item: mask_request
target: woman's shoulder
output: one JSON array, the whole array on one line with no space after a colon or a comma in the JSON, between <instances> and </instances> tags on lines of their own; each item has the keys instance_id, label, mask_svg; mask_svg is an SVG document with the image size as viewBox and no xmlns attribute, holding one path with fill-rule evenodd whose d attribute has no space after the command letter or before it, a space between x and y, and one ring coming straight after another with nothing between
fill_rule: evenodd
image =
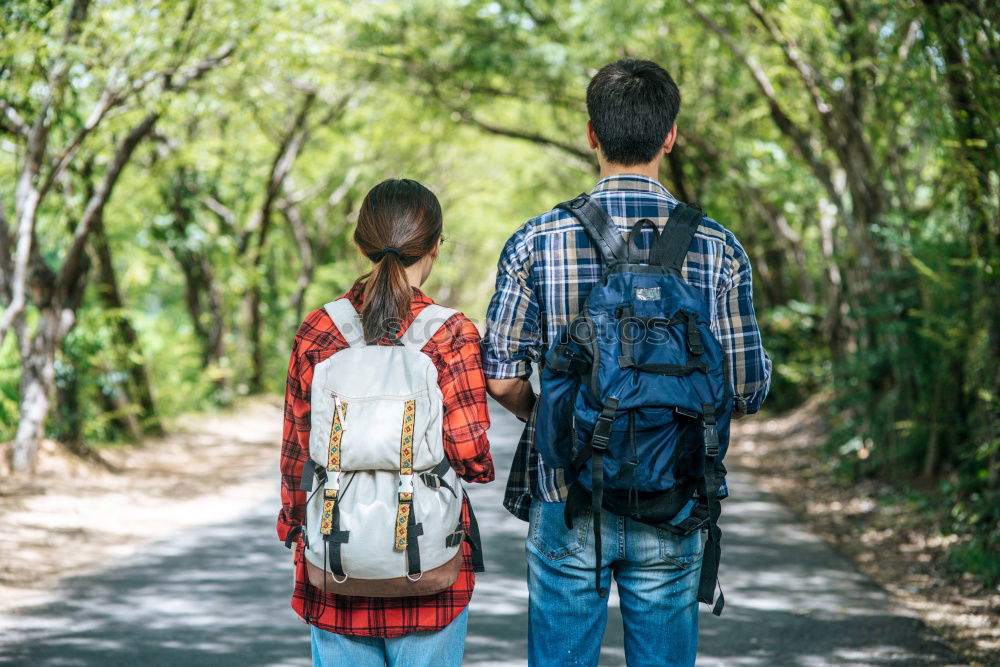
<instances>
[{"instance_id":1,"label":"woman's shoulder","mask_svg":"<svg viewBox=\"0 0 1000 667\"><path fill-rule=\"evenodd\" d=\"M461 311L442 304L435 304L453 311L431 339L439 345L451 348L461 347L471 342L478 344L480 340L480 332L475 323Z\"/></svg>"},{"instance_id":2,"label":"woman's shoulder","mask_svg":"<svg viewBox=\"0 0 1000 667\"><path fill-rule=\"evenodd\" d=\"M296 347L299 351L330 349L334 351L346 345L345 339L325 306L321 306L308 313L299 326L295 335Z\"/></svg>"},{"instance_id":3,"label":"woman's shoulder","mask_svg":"<svg viewBox=\"0 0 1000 667\"><path fill-rule=\"evenodd\" d=\"M329 314L324 307L320 307L313 310L307 314L301 323L295 337L308 339L318 332L325 333L335 330L335 326Z\"/></svg>"}]
</instances>

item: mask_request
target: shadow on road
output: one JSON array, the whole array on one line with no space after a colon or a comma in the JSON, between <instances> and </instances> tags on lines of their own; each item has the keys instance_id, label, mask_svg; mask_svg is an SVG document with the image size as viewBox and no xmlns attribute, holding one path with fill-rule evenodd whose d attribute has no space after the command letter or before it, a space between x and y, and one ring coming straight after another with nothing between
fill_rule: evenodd
<instances>
[{"instance_id":1,"label":"shadow on road","mask_svg":"<svg viewBox=\"0 0 1000 667\"><path fill-rule=\"evenodd\" d=\"M263 499L238 522L201 527L155 544L140 555L98 574L65 581L57 600L4 619L0 645L0 663L22 665L176 666L309 665L308 632L287 606L291 584L290 554L276 541L273 524L278 504L276 483L273 497ZM702 613L700 665L818 666L823 665L940 665L963 664L916 619L903 613L884 592L753 485L749 477L736 471L731 477L734 498L726 503L722 581L728 601L722 619ZM494 406L493 442L498 474L495 484L470 488L485 540L488 572L479 578L472 608L466 652L467 665L525 665L527 592L524 581L524 541L527 525L510 516L500 506L505 478L521 425ZM601 665L623 665L621 618L613 594ZM73 559L73 544L68 539L62 557Z\"/></svg>"}]
</instances>

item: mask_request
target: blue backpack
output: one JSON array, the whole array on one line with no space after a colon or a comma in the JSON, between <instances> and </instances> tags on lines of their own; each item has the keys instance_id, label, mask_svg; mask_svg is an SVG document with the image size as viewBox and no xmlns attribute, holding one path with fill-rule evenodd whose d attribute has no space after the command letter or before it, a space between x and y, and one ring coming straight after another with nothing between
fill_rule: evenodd
<instances>
[{"instance_id":1,"label":"blue backpack","mask_svg":"<svg viewBox=\"0 0 1000 667\"><path fill-rule=\"evenodd\" d=\"M721 462L727 447L733 398L724 351L710 329L709 305L700 291L683 280L680 269L703 214L696 206L677 204L661 234L649 218L636 222L626 242L602 207L585 194L557 206L577 218L600 253L602 275L585 300L580 314L563 329L546 353L541 374L541 390L536 416L535 446L547 466L565 469L570 488L564 518L571 529L575 516L589 508L591 517L598 517L600 508L682 535L708 530L698 595L698 601L713 604L721 546L719 490L726 472ZM600 596L608 594L600 582L601 521L593 522L598 568L594 578ZM646 262L641 262L637 240L644 226L652 229L653 239ZM713 612L720 616L725 597L720 594ZM691 511L682 521L675 518L684 508Z\"/></svg>"}]
</instances>

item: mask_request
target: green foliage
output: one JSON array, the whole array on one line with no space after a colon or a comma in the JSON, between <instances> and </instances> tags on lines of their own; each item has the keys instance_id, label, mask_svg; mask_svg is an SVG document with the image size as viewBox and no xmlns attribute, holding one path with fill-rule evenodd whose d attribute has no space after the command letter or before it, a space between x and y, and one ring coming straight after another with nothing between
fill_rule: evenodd
<instances>
[{"instance_id":1,"label":"green foliage","mask_svg":"<svg viewBox=\"0 0 1000 667\"><path fill-rule=\"evenodd\" d=\"M782 410L794 407L815 394L826 389L831 380L831 363L827 351L814 343L822 337L822 314L816 305L798 301L791 302L758 312L759 324L766 333L766 347L773 361L772 381L768 406L769 410Z\"/></svg>"},{"instance_id":2,"label":"green foliage","mask_svg":"<svg viewBox=\"0 0 1000 667\"><path fill-rule=\"evenodd\" d=\"M18 388L20 373L20 366L17 356L13 339L8 339L0 348L0 440L7 441L13 438L16 428L19 411L18 406L19 393Z\"/></svg>"},{"instance_id":3,"label":"green foliage","mask_svg":"<svg viewBox=\"0 0 1000 667\"><path fill-rule=\"evenodd\" d=\"M584 87L598 66L626 55L654 59L671 70L683 93L678 142L661 178L678 197L697 201L738 236L753 261L757 312L775 369L769 408L786 409L822 391L835 426L825 450L845 481L871 476L905 487L912 479L947 480L941 492L955 503L954 531L966 536L954 553L954 566L991 575L984 555L996 547L1000 379L1000 273L997 30L985 3L701 2L624 3L614 0L475 0L360 2L95 1L79 41L68 50L70 79L52 128L53 145L63 146L82 130L108 84L132 81L130 97L81 142L78 157L43 202L36 236L44 262L57 268L94 184L109 164L115 144L144 113L161 113L154 133L138 148L106 207L103 223L122 304L110 305L94 251L76 326L60 347L51 435L91 442L124 439L129 415L145 418L133 371L144 364L159 415L214 408L248 392L281 392L290 342L302 314L343 293L366 268L350 237L364 192L384 177L405 176L424 181L443 201L447 241L425 290L481 322L502 243L521 222L593 184L597 170L585 140ZM46 76L61 47L68 3L16 0L0 5L0 99L21 118L34 119L47 89ZM0 439L10 439L16 427L19 373L18 351L9 337L0 348ZM8 114L0 113L0 204L9 219L23 148ZM157 95L165 79L230 45L233 55L174 95ZM284 159L289 166L274 192L268 190ZM137 345L122 339L129 326L138 333Z\"/></svg>"}]
</instances>

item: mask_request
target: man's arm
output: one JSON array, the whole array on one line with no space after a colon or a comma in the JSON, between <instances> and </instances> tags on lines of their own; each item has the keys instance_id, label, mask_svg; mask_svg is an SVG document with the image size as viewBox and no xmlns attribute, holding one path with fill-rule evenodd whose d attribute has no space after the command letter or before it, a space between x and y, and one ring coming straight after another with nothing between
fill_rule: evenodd
<instances>
[{"instance_id":1,"label":"man's arm","mask_svg":"<svg viewBox=\"0 0 1000 667\"><path fill-rule=\"evenodd\" d=\"M515 232L505 245L499 259L495 293L487 310L487 325L483 343L484 372L487 379L487 391L494 399L520 419L527 420L536 398L528 380L531 370L531 362L538 359L542 344L538 303L530 282L530 268L531 256L527 224Z\"/></svg>"},{"instance_id":2,"label":"man's arm","mask_svg":"<svg viewBox=\"0 0 1000 667\"><path fill-rule=\"evenodd\" d=\"M523 421L527 420L535 403L536 397L527 377L506 379L487 379L487 392L502 406Z\"/></svg>"},{"instance_id":3,"label":"man's arm","mask_svg":"<svg viewBox=\"0 0 1000 667\"><path fill-rule=\"evenodd\" d=\"M730 367L730 375L735 396L733 418L738 419L759 410L769 390L772 364L763 346L754 310L752 298L752 272L749 259L742 247L733 235L729 234L727 252L730 256L732 270L727 288L720 295L718 303L718 329L717 336L725 351Z\"/></svg>"}]
</instances>

